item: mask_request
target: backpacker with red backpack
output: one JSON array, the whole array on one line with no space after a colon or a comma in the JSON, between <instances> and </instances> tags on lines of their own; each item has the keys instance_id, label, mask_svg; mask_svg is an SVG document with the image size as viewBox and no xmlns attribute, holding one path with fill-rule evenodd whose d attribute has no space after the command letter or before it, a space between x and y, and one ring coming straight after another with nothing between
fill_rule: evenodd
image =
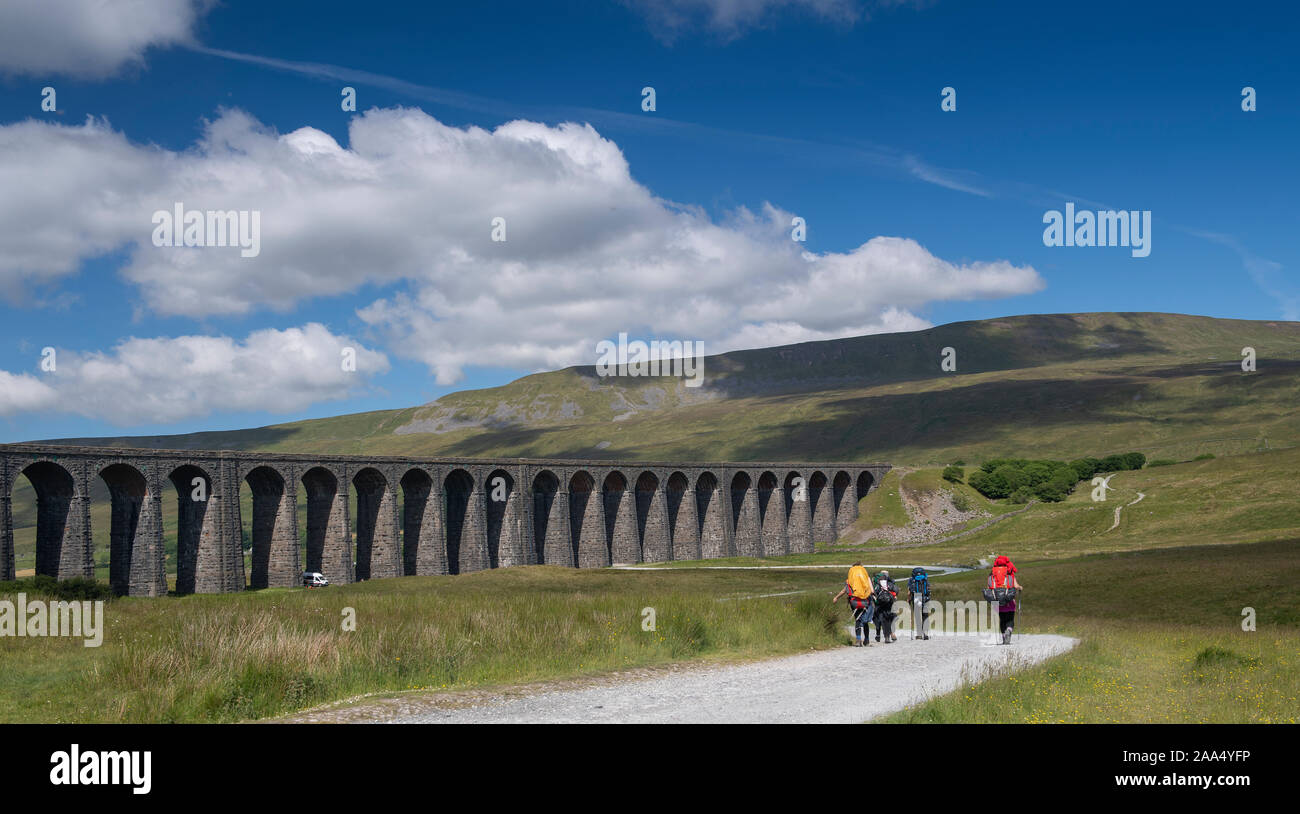
<instances>
[{"instance_id":1,"label":"backpacker with red backpack","mask_svg":"<svg viewBox=\"0 0 1300 814\"><path fill-rule=\"evenodd\" d=\"M1014 575L1016 571L1014 564L1004 556L1000 556L995 561L995 565L991 568L989 585L983 589L984 598L988 601L1004 604L1014 601L1018 593L1017 589L1014 585Z\"/></svg>"}]
</instances>

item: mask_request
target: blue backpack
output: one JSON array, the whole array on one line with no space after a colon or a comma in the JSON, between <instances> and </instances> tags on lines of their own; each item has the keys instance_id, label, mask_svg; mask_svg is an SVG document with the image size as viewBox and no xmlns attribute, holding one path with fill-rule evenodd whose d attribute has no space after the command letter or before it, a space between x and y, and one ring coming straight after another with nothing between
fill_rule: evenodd
<instances>
[{"instance_id":1,"label":"blue backpack","mask_svg":"<svg viewBox=\"0 0 1300 814\"><path fill-rule=\"evenodd\" d=\"M918 567L913 569L912 575L909 581L909 590L914 596L918 595L926 599L930 598L930 588L927 575L923 568Z\"/></svg>"}]
</instances>

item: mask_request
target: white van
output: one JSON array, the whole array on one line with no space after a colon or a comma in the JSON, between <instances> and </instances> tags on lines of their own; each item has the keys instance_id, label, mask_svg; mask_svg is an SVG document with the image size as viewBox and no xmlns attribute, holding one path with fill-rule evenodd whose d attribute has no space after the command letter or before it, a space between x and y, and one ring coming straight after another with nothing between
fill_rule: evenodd
<instances>
[{"instance_id":1,"label":"white van","mask_svg":"<svg viewBox=\"0 0 1300 814\"><path fill-rule=\"evenodd\" d=\"M317 587L323 587L330 584L327 578L319 572L304 572L302 576L303 586L308 588Z\"/></svg>"}]
</instances>

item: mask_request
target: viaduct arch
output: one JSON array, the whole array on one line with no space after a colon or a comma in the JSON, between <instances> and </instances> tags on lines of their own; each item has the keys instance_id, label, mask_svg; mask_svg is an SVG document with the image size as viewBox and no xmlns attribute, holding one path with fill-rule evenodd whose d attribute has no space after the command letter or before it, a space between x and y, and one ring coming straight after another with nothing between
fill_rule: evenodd
<instances>
[{"instance_id":1,"label":"viaduct arch","mask_svg":"<svg viewBox=\"0 0 1300 814\"><path fill-rule=\"evenodd\" d=\"M13 488L25 476L36 493L36 572L63 579L94 574L90 494L99 478L110 496L109 577L113 590L122 595L157 596L168 593L163 536L163 494L174 489L177 506L176 593L222 593L254 588L295 586L303 570L320 571L335 583L410 575L458 574L491 568L538 564L586 568L626 563L811 552L816 542L832 542L857 519L859 502L891 467L882 463L717 462L689 463L582 460L414 458L82 447L45 444L0 444L0 581L15 578ZM239 493L242 484L251 492L251 536L247 570ZM301 523L298 508L300 490L307 509Z\"/></svg>"}]
</instances>

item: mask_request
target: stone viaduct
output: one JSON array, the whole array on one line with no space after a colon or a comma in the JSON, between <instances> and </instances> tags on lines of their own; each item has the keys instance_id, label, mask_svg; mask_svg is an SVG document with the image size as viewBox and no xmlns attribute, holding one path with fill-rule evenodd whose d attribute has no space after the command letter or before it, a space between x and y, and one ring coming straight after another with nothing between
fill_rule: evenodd
<instances>
[{"instance_id":1,"label":"stone viaduct","mask_svg":"<svg viewBox=\"0 0 1300 814\"><path fill-rule=\"evenodd\" d=\"M176 593L216 593L299 584L303 570L321 572L334 583L409 575L455 574L521 564L548 564L584 568L641 562L812 552L814 541L831 541L858 516L858 499L874 488L890 465L854 463L671 463L588 460L424 458L99 448L33 444L0 445L0 581L15 578L12 490L21 474L36 492L36 573L63 578L94 575L90 489L101 477L112 500L109 539L110 584L119 595L160 596L168 592L163 541L163 494L174 488L177 508ZM244 540L239 493L244 482L251 492L251 563L246 581ZM305 529L299 529L299 489L306 497ZM350 492L355 492L356 518L351 518ZM305 563L299 552L305 536Z\"/></svg>"}]
</instances>

